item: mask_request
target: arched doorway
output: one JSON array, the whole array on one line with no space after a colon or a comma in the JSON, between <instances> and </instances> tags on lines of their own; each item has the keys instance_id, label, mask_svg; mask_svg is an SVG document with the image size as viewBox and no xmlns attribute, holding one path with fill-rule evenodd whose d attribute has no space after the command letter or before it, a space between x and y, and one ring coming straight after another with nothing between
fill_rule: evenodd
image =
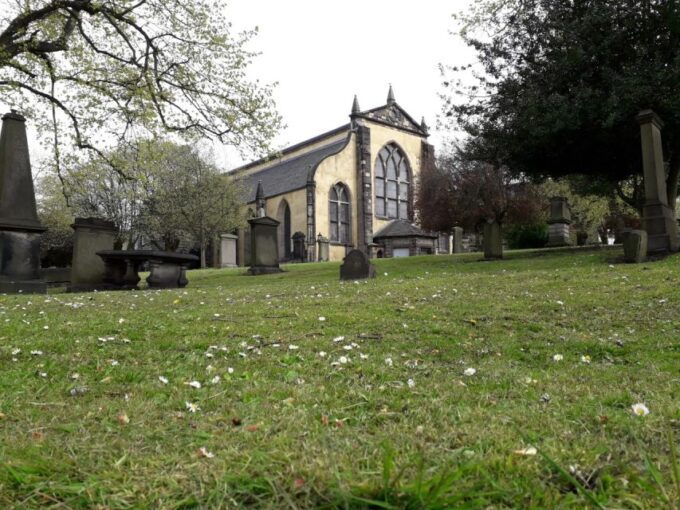
<instances>
[{"instance_id":1,"label":"arched doorway","mask_svg":"<svg viewBox=\"0 0 680 510\"><path fill-rule=\"evenodd\" d=\"M286 260L290 259L292 251L292 242L291 238L292 234L291 221L291 211L288 203L285 199L280 202L278 209L276 218L279 222L278 233L278 240L279 260Z\"/></svg>"}]
</instances>

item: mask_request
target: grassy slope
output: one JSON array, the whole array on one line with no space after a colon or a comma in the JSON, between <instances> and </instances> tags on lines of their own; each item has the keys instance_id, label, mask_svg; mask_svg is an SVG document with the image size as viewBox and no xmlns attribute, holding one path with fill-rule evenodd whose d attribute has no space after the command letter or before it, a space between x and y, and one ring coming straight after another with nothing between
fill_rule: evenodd
<instances>
[{"instance_id":1,"label":"grassy slope","mask_svg":"<svg viewBox=\"0 0 680 510\"><path fill-rule=\"evenodd\" d=\"M285 274L252 278L233 270L192 272L188 289L68 295L0 297L0 508L29 508L41 505L68 508L186 508L193 507L334 508L380 508L568 508L599 504L609 508L673 508L680 494L672 475L672 446L680 435L679 255L650 265L608 265L616 250L535 256L520 252L501 262L483 263L474 255L377 261L379 278L366 283L339 283L336 263L287 266ZM633 416L630 405L644 401L652 413L645 417ZM539 448L536 457L514 453L530 444ZM76 385L88 388L82 396L69 396ZM200 446L215 454L215 458L199 458ZM187 412L186 401L200 405L199 413ZM332 366L342 355L351 358L348 364ZM203 383L201 390L184 384L192 379ZM469 366L478 370L472 377L462 374ZM126 414L131 422L120 424L118 415ZM581 355L591 356L591 364L581 363Z\"/></svg>"}]
</instances>

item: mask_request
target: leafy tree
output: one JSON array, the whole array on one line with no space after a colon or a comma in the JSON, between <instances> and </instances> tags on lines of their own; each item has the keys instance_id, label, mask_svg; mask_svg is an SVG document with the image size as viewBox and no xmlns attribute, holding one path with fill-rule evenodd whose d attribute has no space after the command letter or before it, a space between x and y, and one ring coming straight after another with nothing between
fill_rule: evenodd
<instances>
[{"instance_id":1,"label":"leafy tree","mask_svg":"<svg viewBox=\"0 0 680 510\"><path fill-rule=\"evenodd\" d=\"M280 117L275 113L270 88L247 80L245 72L254 54L245 48L255 31L234 35L224 14L225 4L218 0L4 0L0 17L0 96L5 102L27 114L39 129L51 131L58 170L62 168L69 147L85 148L106 159L110 147L120 147L124 142L154 135L162 131L189 137L207 137L238 147L263 151L280 125Z\"/></svg>"},{"instance_id":2,"label":"leafy tree","mask_svg":"<svg viewBox=\"0 0 680 510\"><path fill-rule=\"evenodd\" d=\"M463 153L451 146L438 160L436 169L426 170L418 189L416 204L420 223L426 228L438 231L449 231L455 226L460 226L469 231L478 231L487 220L493 220L501 224L528 224L537 222L544 214L546 203L534 185L527 181L513 176L506 168L467 159Z\"/></svg>"},{"instance_id":3,"label":"leafy tree","mask_svg":"<svg viewBox=\"0 0 680 510\"><path fill-rule=\"evenodd\" d=\"M539 178L586 174L592 190L608 194L614 189L634 207L640 208L639 177L642 173L639 127L634 117L642 109L653 108L665 122L664 139L669 203L675 205L680 169L680 3L676 0L481 0L460 18L461 38L476 51L477 64L450 69L454 78L444 84L450 89L443 111L455 127L471 135L466 150L468 157L504 165L514 174ZM466 86L458 72L473 69L478 79L472 86Z\"/></svg>"},{"instance_id":4,"label":"leafy tree","mask_svg":"<svg viewBox=\"0 0 680 510\"><path fill-rule=\"evenodd\" d=\"M48 230L41 235L41 263L44 268L52 266L65 267L71 264L73 244L73 230L71 226L73 219L72 211L67 205L61 190L61 185L57 178L50 173L41 177L37 182L36 192L38 197L37 203L40 222Z\"/></svg>"}]
</instances>

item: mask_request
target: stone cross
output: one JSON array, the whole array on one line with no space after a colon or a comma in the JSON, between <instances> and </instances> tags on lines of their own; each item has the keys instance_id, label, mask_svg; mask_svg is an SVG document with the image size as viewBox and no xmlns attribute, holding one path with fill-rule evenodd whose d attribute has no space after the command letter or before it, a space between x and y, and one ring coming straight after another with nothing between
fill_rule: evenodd
<instances>
[{"instance_id":1,"label":"stone cross","mask_svg":"<svg viewBox=\"0 0 680 510\"><path fill-rule=\"evenodd\" d=\"M638 114L637 119L640 126L644 176L645 198L645 203L643 207L643 225L648 237L648 249L650 253L658 252L677 251L680 246L674 210L676 204L668 204L661 134L663 123L657 114L651 110L643 110Z\"/></svg>"}]
</instances>

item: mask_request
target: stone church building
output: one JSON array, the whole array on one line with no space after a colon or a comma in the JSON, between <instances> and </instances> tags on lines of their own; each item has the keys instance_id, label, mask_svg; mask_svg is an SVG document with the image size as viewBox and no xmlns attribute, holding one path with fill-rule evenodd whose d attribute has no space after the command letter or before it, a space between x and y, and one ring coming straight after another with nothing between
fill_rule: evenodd
<instances>
[{"instance_id":1,"label":"stone church building","mask_svg":"<svg viewBox=\"0 0 680 510\"><path fill-rule=\"evenodd\" d=\"M281 260L342 260L350 249L359 248L373 257L404 256L435 252L437 235L422 231L414 224L414 200L415 186L421 169L434 162L434 147L428 143L428 129L424 121L418 123L397 103L391 86L386 105L362 111L355 96L349 123L283 150L275 156L255 161L234 170L233 174L241 181L248 196L246 200L251 216L264 214L281 222L278 228L279 256ZM249 230L239 231L239 264L249 259Z\"/></svg>"}]
</instances>

